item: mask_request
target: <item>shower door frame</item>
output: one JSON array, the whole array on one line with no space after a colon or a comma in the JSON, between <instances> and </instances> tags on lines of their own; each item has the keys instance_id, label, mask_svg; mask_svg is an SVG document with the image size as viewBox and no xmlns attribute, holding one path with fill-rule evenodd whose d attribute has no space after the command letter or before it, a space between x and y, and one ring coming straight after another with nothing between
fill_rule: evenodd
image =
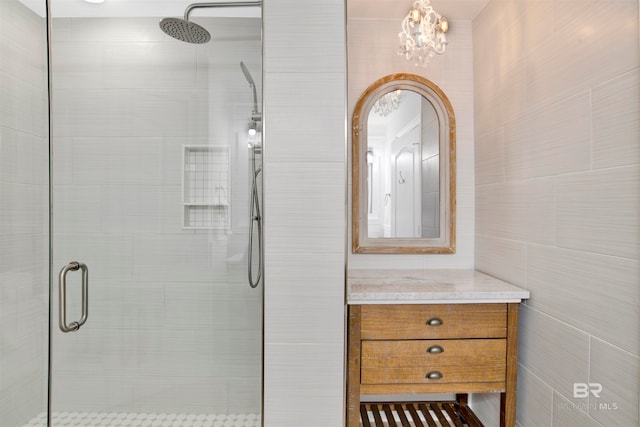
<instances>
[{"instance_id":1,"label":"shower door frame","mask_svg":"<svg viewBox=\"0 0 640 427\"><path fill-rule=\"evenodd\" d=\"M53 108L53 69L52 60L53 56L52 47L53 42L52 33L52 27L51 0L45 0L46 17L45 15L46 27L47 91L48 152L48 228L48 268L49 290L48 305L49 313L47 343L47 394L46 401L47 427L55 426L52 419L53 405L53 384L55 380L53 358L54 338L54 331L58 327L58 323L54 316L54 305L58 302L54 300L58 266L54 264L54 167L53 163L54 153L54 126L52 114ZM264 427L264 419L262 415L264 411L264 281L263 266L261 266L262 284L260 292L261 308L261 334L260 349L261 353L260 360L260 406L259 411L260 425ZM264 26L264 19L261 12L261 22L260 26L261 38L261 55L264 49L262 33ZM76 327L71 323L72 329L77 330L86 319L86 308L83 308L83 318ZM83 263L78 263L77 269L81 269L83 273L83 279L86 275L86 268ZM263 69L261 60L261 67L260 80L263 81ZM64 269L75 270L72 264ZM259 191L262 198L263 190L262 186ZM261 245L259 257L263 256Z\"/></svg>"}]
</instances>

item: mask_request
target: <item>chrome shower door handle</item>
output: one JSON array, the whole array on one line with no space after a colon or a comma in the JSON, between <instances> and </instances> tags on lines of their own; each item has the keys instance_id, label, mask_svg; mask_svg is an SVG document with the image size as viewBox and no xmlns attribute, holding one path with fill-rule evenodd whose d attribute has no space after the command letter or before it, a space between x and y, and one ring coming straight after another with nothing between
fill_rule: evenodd
<instances>
[{"instance_id":1,"label":"chrome shower door handle","mask_svg":"<svg viewBox=\"0 0 640 427\"><path fill-rule=\"evenodd\" d=\"M88 270L85 264L73 261L63 267L59 274L59 327L61 331L66 333L76 331L85 323L88 317ZM82 273L82 311L80 320L67 324L66 315L66 276L69 271L76 271L80 269Z\"/></svg>"}]
</instances>

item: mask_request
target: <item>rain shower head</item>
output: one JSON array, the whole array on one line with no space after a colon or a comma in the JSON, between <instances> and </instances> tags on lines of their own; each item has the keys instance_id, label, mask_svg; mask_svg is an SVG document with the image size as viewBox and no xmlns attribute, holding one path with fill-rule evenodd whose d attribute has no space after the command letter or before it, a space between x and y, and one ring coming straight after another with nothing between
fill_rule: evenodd
<instances>
[{"instance_id":1,"label":"rain shower head","mask_svg":"<svg viewBox=\"0 0 640 427\"><path fill-rule=\"evenodd\" d=\"M159 25L163 32L172 37L178 40L190 43L201 44L209 42L211 38L210 34L206 29L199 25L185 19L173 18L163 18Z\"/></svg>"},{"instance_id":2,"label":"rain shower head","mask_svg":"<svg viewBox=\"0 0 640 427\"><path fill-rule=\"evenodd\" d=\"M258 7L261 7L261 1L249 1L243 2L232 1L228 2L202 3L195 3L188 6L185 10L184 19L172 18L166 18L161 20L160 27L166 34L178 40L190 43L200 44L209 42L211 38L210 34L206 29L199 25L189 21L189 15L193 9L200 8Z\"/></svg>"}]
</instances>

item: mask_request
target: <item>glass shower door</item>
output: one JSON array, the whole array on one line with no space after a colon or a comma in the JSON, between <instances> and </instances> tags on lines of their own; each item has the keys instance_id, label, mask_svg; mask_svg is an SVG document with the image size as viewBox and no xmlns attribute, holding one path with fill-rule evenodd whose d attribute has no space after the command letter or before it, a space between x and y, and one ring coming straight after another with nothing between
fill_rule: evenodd
<instances>
[{"instance_id":1,"label":"glass shower door","mask_svg":"<svg viewBox=\"0 0 640 427\"><path fill-rule=\"evenodd\" d=\"M110 426L259 426L262 397L262 285L252 289L247 279L253 151L249 146L248 128L255 119L253 92L240 65L241 61L251 75L261 77L261 21L259 9L236 16L216 17L203 12L191 18L212 33L212 42L200 45L184 43L168 36L159 29L160 17L105 8L104 15L98 5L77 5L70 10L57 9L55 0L52 7L52 201L53 298L51 340L51 426ZM81 6L92 7L89 17ZM178 5L172 15L181 16Z\"/></svg>"},{"instance_id":2,"label":"glass shower door","mask_svg":"<svg viewBox=\"0 0 640 427\"><path fill-rule=\"evenodd\" d=\"M0 0L0 427L21 427L45 411L47 383L47 284L48 208L47 204L48 184L47 164L48 144L46 107L47 103L46 44L45 21L42 14L38 14L17 0Z\"/></svg>"}]
</instances>

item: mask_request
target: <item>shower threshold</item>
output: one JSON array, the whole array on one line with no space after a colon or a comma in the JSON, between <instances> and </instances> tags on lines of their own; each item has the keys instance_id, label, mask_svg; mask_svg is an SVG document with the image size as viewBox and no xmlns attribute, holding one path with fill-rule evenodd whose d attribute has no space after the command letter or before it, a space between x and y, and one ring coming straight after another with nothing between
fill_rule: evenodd
<instances>
[{"instance_id":1,"label":"shower threshold","mask_svg":"<svg viewBox=\"0 0 640 427\"><path fill-rule=\"evenodd\" d=\"M177 414L157 413L125 413L119 412L115 413L97 412L53 412L52 417L52 427L260 427L260 414L191 414L183 413ZM46 427L46 413L41 413L23 427Z\"/></svg>"}]
</instances>

